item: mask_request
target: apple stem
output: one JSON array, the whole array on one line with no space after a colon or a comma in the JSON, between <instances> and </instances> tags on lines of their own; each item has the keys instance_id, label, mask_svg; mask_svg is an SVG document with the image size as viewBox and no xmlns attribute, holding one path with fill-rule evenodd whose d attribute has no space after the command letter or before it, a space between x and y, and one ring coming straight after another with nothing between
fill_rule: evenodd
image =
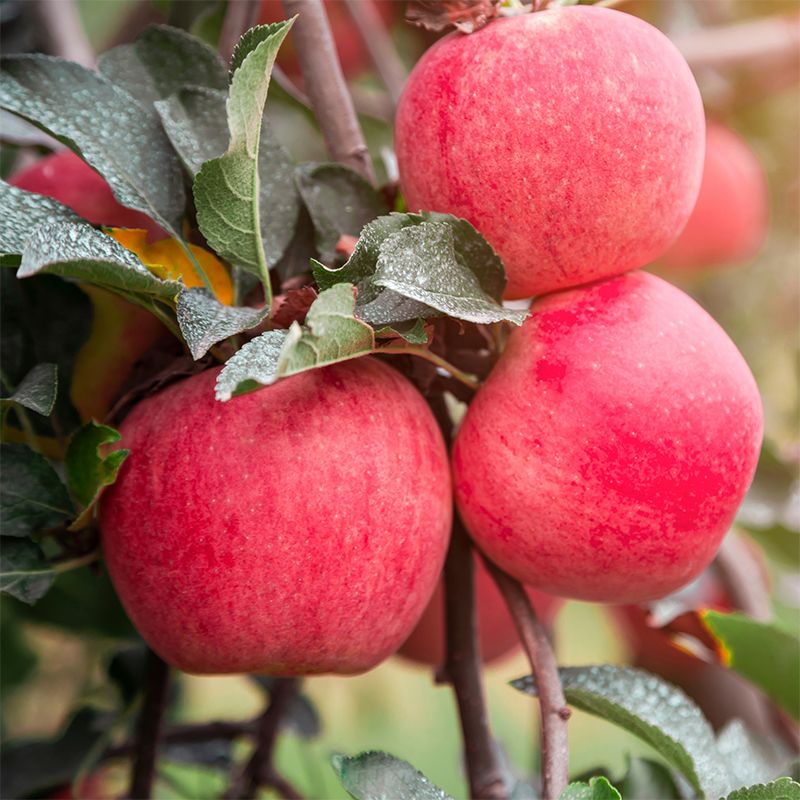
<instances>
[{"instance_id":1,"label":"apple stem","mask_svg":"<svg viewBox=\"0 0 800 800\"><path fill-rule=\"evenodd\" d=\"M143 701L138 720L130 787L128 797L138 800L148 800L152 795L158 746L161 737L163 720L170 680L170 668L156 653L148 648L147 659L147 675Z\"/></svg>"},{"instance_id":2,"label":"apple stem","mask_svg":"<svg viewBox=\"0 0 800 800\"><path fill-rule=\"evenodd\" d=\"M425 347L417 347L410 345L390 345L378 348L374 352L378 354L418 356L434 364L446 372L472 390L477 391L482 383L474 376L459 369L443 358Z\"/></svg>"},{"instance_id":3,"label":"apple stem","mask_svg":"<svg viewBox=\"0 0 800 800\"><path fill-rule=\"evenodd\" d=\"M236 2L228 2L218 43L218 50L225 63L229 64L234 49L242 34L255 25L260 7L260 0L236 0Z\"/></svg>"},{"instance_id":4,"label":"apple stem","mask_svg":"<svg viewBox=\"0 0 800 800\"><path fill-rule=\"evenodd\" d=\"M541 708L542 800L556 800L568 785L568 753L567 722L571 713L567 705L558 672L558 665L547 632L538 619L531 603L521 584L482 555L485 564L505 599L530 664L536 683Z\"/></svg>"},{"instance_id":5,"label":"apple stem","mask_svg":"<svg viewBox=\"0 0 800 800\"><path fill-rule=\"evenodd\" d=\"M295 44L307 94L332 158L352 168L373 185L376 181L373 165L337 55L327 16L321 0L283 0L283 6L287 17L299 15L293 27L291 35Z\"/></svg>"}]
</instances>

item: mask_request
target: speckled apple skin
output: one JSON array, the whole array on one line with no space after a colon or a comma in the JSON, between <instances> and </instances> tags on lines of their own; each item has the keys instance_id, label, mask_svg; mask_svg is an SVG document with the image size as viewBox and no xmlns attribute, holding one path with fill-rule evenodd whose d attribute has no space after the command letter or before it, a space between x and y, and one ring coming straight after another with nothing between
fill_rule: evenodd
<instances>
[{"instance_id":1,"label":"speckled apple skin","mask_svg":"<svg viewBox=\"0 0 800 800\"><path fill-rule=\"evenodd\" d=\"M412 385L395 370L373 359L364 358L293 376L264 389L221 403L214 399L216 368L174 385L139 404L121 425L122 445L132 450L117 481L102 498L100 519L104 554L114 584L129 616L150 646L169 663L189 673L266 673L276 675L362 672L375 666L400 646L420 617L437 583L448 543L452 511L451 486L446 448L430 410Z\"/></svg>"},{"instance_id":2,"label":"speckled apple skin","mask_svg":"<svg viewBox=\"0 0 800 800\"><path fill-rule=\"evenodd\" d=\"M704 170L697 202L686 226L680 236L661 260L662 264L674 269L692 270L705 267L739 263L756 256L767 234L769 214L768 190L764 173L755 153L746 141L726 127L711 122L707 128Z\"/></svg>"},{"instance_id":3,"label":"speckled apple skin","mask_svg":"<svg viewBox=\"0 0 800 800\"><path fill-rule=\"evenodd\" d=\"M504 600L494 581L480 559L475 558L474 580L478 623L478 634L482 661L487 664L499 661L519 648L519 637ZM397 653L412 661L434 667L441 666L445 658L445 607L444 578L438 584L431 599L415 629ZM563 603L562 599L526 587L526 591L540 620L548 625L552 623Z\"/></svg>"},{"instance_id":4,"label":"speckled apple skin","mask_svg":"<svg viewBox=\"0 0 800 800\"><path fill-rule=\"evenodd\" d=\"M608 9L574 5L498 20L472 35L451 34L429 49L411 73L397 112L395 139L401 185L408 208L443 212L466 218L481 231L502 257L508 276L506 298L521 298L570 287L644 266L662 254L680 233L696 200L702 170L705 122L700 94L685 59L662 33L637 17Z\"/></svg>"},{"instance_id":5,"label":"speckled apple skin","mask_svg":"<svg viewBox=\"0 0 800 800\"><path fill-rule=\"evenodd\" d=\"M471 405L455 441L453 458L455 493L466 527L487 555L521 581L552 594L597 602L636 603L664 596L694 579L714 556L754 475L762 436L762 408L756 384L740 353L717 323L687 295L654 275L637 272L544 298L533 304L531 318L511 335L507 349Z\"/></svg>"}]
</instances>

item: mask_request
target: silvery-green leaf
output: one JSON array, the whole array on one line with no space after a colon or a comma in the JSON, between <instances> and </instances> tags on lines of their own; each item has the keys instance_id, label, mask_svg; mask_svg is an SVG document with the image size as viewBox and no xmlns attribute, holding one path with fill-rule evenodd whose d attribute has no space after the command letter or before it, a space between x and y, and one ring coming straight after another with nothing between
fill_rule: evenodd
<instances>
[{"instance_id":1,"label":"silvery-green leaf","mask_svg":"<svg viewBox=\"0 0 800 800\"><path fill-rule=\"evenodd\" d=\"M247 330L261 323L270 311L268 307L261 309L229 306L221 303L206 289L192 288L181 291L177 303L177 319L183 336L195 360L202 358L212 346L229 337Z\"/></svg>"},{"instance_id":2,"label":"silvery-green leaf","mask_svg":"<svg viewBox=\"0 0 800 800\"><path fill-rule=\"evenodd\" d=\"M462 256L456 253L453 227L443 222L424 222L416 226L407 227L393 234L382 242L373 280L377 285L391 289L399 294L432 307L452 317L483 324L507 320L521 325L528 312L506 309L485 291L476 275L466 265Z\"/></svg>"},{"instance_id":3,"label":"silvery-green leaf","mask_svg":"<svg viewBox=\"0 0 800 800\"><path fill-rule=\"evenodd\" d=\"M0 546L0 591L8 594L28 604L33 604L45 594L52 584L55 576L38 544L29 539L20 539L3 536Z\"/></svg>"},{"instance_id":4,"label":"silvery-green leaf","mask_svg":"<svg viewBox=\"0 0 800 800\"><path fill-rule=\"evenodd\" d=\"M230 134L228 150L224 155L206 162L194 178L194 193L199 227L209 243L216 252L234 264L257 273L269 294L268 262L261 226L261 191L259 173L259 157L263 115L272 68L279 47L291 27L292 20L255 28L248 32L248 50L240 50L241 58L231 80L227 105L227 117ZM270 297L266 297L266 305L270 303Z\"/></svg>"},{"instance_id":5,"label":"silvery-green leaf","mask_svg":"<svg viewBox=\"0 0 800 800\"><path fill-rule=\"evenodd\" d=\"M0 80L0 106L38 125L77 152L106 179L118 201L124 206L143 212L177 235L185 205L183 180L179 163L154 111L146 109L127 93L96 73L72 62L44 55L16 55L3 58Z\"/></svg>"},{"instance_id":6,"label":"silvery-green leaf","mask_svg":"<svg viewBox=\"0 0 800 800\"><path fill-rule=\"evenodd\" d=\"M300 192L314 224L316 244L323 261L332 263L336 256L336 246L342 235L358 236L364 226L379 216L387 214L388 208L382 195L355 171L341 164L325 163L321 164L306 164L297 168L296 179Z\"/></svg>"},{"instance_id":7,"label":"silvery-green leaf","mask_svg":"<svg viewBox=\"0 0 800 800\"><path fill-rule=\"evenodd\" d=\"M695 703L681 690L658 677L642 670L608 665L561 668L559 672L567 702L575 707L598 716L622 727L645 741L689 780L693 787L709 800L717 800L729 791L730 786L725 763L717 748L713 730ZM528 694L536 694L535 681L529 676L512 682L514 687Z\"/></svg>"},{"instance_id":8,"label":"silvery-green leaf","mask_svg":"<svg viewBox=\"0 0 800 800\"><path fill-rule=\"evenodd\" d=\"M334 768L342 784L349 794L357 800L453 800L447 794L407 762L386 753L378 752L365 752L353 757L334 755L331 760Z\"/></svg>"},{"instance_id":9,"label":"silvery-green leaf","mask_svg":"<svg viewBox=\"0 0 800 800\"><path fill-rule=\"evenodd\" d=\"M161 280L151 273L133 253L108 236L86 224L58 223L37 228L26 245L17 275L20 279L46 273L77 279L126 294L145 295L170 301L184 288L179 281Z\"/></svg>"},{"instance_id":10,"label":"silvery-green leaf","mask_svg":"<svg viewBox=\"0 0 800 800\"><path fill-rule=\"evenodd\" d=\"M42 363L31 369L8 398L2 398L0 402L4 406L16 404L46 417L52 413L56 401L58 389L58 374L57 365L50 363Z\"/></svg>"},{"instance_id":11,"label":"silvery-green leaf","mask_svg":"<svg viewBox=\"0 0 800 800\"><path fill-rule=\"evenodd\" d=\"M145 30L134 42L120 45L102 54L98 59L98 71L112 82L127 91L145 105L170 96L186 85L194 85L223 91L228 88L227 69L216 51L203 42L180 29L164 25L154 25Z\"/></svg>"},{"instance_id":12,"label":"silvery-green leaf","mask_svg":"<svg viewBox=\"0 0 800 800\"><path fill-rule=\"evenodd\" d=\"M171 96L155 102L155 108L161 119L166 133L187 170L193 175L197 173L204 162L219 157L226 151L229 141L229 132L226 119L226 92L194 86L186 86Z\"/></svg>"},{"instance_id":13,"label":"silvery-green leaf","mask_svg":"<svg viewBox=\"0 0 800 800\"><path fill-rule=\"evenodd\" d=\"M51 198L23 190L0 181L0 206L2 210L0 217L0 253L20 256L28 239L38 225L60 222L81 222L81 217L66 206Z\"/></svg>"},{"instance_id":14,"label":"silvery-green leaf","mask_svg":"<svg viewBox=\"0 0 800 800\"><path fill-rule=\"evenodd\" d=\"M731 780L731 788L735 789L769 781L780 776L791 760L791 754L783 743L776 739L768 739L749 730L740 720L736 719L729 722L719 733L717 739L718 750L728 766L728 773Z\"/></svg>"}]
</instances>

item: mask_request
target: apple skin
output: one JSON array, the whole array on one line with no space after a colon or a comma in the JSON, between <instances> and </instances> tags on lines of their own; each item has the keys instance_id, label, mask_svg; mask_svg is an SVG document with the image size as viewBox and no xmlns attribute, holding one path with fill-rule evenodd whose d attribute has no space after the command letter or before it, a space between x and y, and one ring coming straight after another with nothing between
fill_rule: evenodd
<instances>
[{"instance_id":1,"label":"apple skin","mask_svg":"<svg viewBox=\"0 0 800 800\"><path fill-rule=\"evenodd\" d=\"M764 172L755 154L747 142L728 128L715 123L708 123L704 169L697 203L681 235L659 262L663 265L676 270L692 270L746 261L757 254L766 236L769 217L768 191Z\"/></svg>"},{"instance_id":2,"label":"apple skin","mask_svg":"<svg viewBox=\"0 0 800 800\"><path fill-rule=\"evenodd\" d=\"M475 558L474 584L478 619L478 635L482 661L486 664L498 661L514 652L519 647L519 637L502 595L480 558ZM445 662L445 599L444 578L439 583L419 622L409 637L399 650L397 654L418 663L438 667ZM561 599L526 587L526 591L540 620L547 625L551 624L563 603Z\"/></svg>"},{"instance_id":3,"label":"apple skin","mask_svg":"<svg viewBox=\"0 0 800 800\"><path fill-rule=\"evenodd\" d=\"M504 261L508 277L506 299L517 299L578 285L638 268L658 258L679 235L695 203L702 173L705 121L700 93L684 58L661 32L636 17L606 8L572 6L496 20L472 35L450 34L428 50L412 71L397 111L395 138L401 186L409 210L439 211L467 219L486 237Z\"/></svg>"},{"instance_id":4,"label":"apple skin","mask_svg":"<svg viewBox=\"0 0 800 800\"><path fill-rule=\"evenodd\" d=\"M187 672L202 674L261 672L276 675L364 672L395 652L417 623L438 581L449 539L452 505L448 458L442 436L424 399L402 375L372 358L363 358L292 376L262 390L221 403L213 397L218 368L187 379L140 403L121 425L121 445L131 450L118 479L101 499L100 528L109 573L127 613L150 646L167 662Z\"/></svg>"},{"instance_id":5,"label":"apple skin","mask_svg":"<svg viewBox=\"0 0 800 800\"><path fill-rule=\"evenodd\" d=\"M668 595L696 577L712 560L754 475L763 432L763 414L757 386L742 356L718 324L686 294L656 276L637 272L540 299L532 305L532 316L510 336L508 347L470 406L454 443L453 464L456 501L469 532L486 555L519 580L549 594L608 603L637 603Z\"/></svg>"}]
</instances>

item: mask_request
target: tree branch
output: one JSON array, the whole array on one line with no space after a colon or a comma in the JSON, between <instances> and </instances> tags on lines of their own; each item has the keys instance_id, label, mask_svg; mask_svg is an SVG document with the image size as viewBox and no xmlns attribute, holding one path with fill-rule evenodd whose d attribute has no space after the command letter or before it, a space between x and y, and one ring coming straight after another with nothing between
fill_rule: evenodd
<instances>
[{"instance_id":1,"label":"tree branch","mask_svg":"<svg viewBox=\"0 0 800 800\"><path fill-rule=\"evenodd\" d=\"M484 557L484 562L504 597L531 665L541 706L542 752L542 800L556 800L568 784L568 759L567 722L571 713L566 703L558 672L557 662L545 629L538 620L530 601L521 584Z\"/></svg>"},{"instance_id":2,"label":"tree branch","mask_svg":"<svg viewBox=\"0 0 800 800\"><path fill-rule=\"evenodd\" d=\"M373 166L339 62L327 17L321 0L282 0L287 16L299 15L291 31L305 83L305 88L332 158L354 169L374 186L375 178Z\"/></svg>"},{"instance_id":3,"label":"tree branch","mask_svg":"<svg viewBox=\"0 0 800 800\"><path fill-rule=\"evenodd\" d=\"M253 754L239 776L231 785L225 795L226 800L234 800L238 798L255 798L260 787L272 788L288 800L300 800L301 796L276 770L274 763L274 749L282 721L293 699L299 690L300 682L298 678L284 678L276 680L272 688L269 706L257 722L257 741Z\"/></svg>"},{"instance_id":4,"label":"tree branch","mask_svg":"<svg viewBox=\"0 0 800 800\"><path fill-rule=\"evenodd\" d=\"M406 78L406 70L376 5L372 0L345 0L348 11L354 22L376 68L389 93L394 107L398 104Z\"/></svg>"},{"instance_id":5,"label":"tree branch","mask_svg":"<svg viewBox=\"0 0 800 800\"><path fill-rule=\"evenodd\" d=\"M95 67L95 55L87 37L74 0L35 0L35 8L48 49L51 54L80 64L90 69Z\"/></svg>"},{"instance_id":6,"label":"tree branch","mask_svg":"<svg viewBox=\"0 0 800 800\"><path fill-rule=\"evenodd\" d=\"M129 797L135 800L146 800L151 797L157 754L169 685L170 667L157 655L148 648L147 665L147 679L142 707L139 716L134 751Z\"/></svg>"},{"instance_id":7,"label":"tree branch","mask_svg":"<svg viewBox=\"0 0 800 800\"><path fill-rule=\"evenodd\" d=\"M260 6L259 0L229 0L226 10L218 46L219 52L226 64L230 63L234 48L243 33L255 25L257 19Z\"/></svg>"},{"instance_id":8,"label":"tree branch","mask_svg":"<svg viewBox=\"0 0 800 800\"><path fill-rule=\"evenodd\" d=\"M445 585L446 633L446 678L453 686L458 706L470 792L469 797L478 800L500 800L509 796L495 744L490 731L481 677L482 664L477 633L477 620L474 587L474 560L470 542L459 520L455 515L452 536L444 569Z\"/></svg>"}]
</instances>

